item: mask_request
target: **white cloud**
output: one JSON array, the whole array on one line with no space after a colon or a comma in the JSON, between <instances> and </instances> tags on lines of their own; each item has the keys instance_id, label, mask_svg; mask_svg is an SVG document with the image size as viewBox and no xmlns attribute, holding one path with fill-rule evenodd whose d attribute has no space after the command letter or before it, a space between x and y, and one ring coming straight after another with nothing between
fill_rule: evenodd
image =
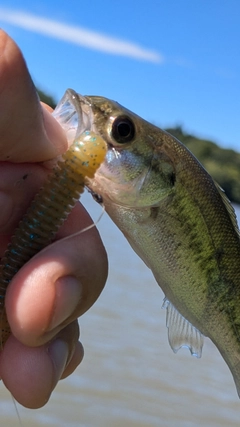
<instances>
[{"instance_id":1,"label":"white cloud","mask_svg":"<svg viewBox=\"0 0 240 427\"><path fill-rule=\"evenodd\" d=\"M28 13L2 8L0 8L0 21L4 21L27 30L45 35L53 38L58 39L85 47L91 49L102 51L111 54L120 55L151 62L163 62L164 60L163 56L157 52L146 49L136 44L109 36L83 28L82 27L69 25L49 19L39 17Z\"/></svg>"}]
</instances>

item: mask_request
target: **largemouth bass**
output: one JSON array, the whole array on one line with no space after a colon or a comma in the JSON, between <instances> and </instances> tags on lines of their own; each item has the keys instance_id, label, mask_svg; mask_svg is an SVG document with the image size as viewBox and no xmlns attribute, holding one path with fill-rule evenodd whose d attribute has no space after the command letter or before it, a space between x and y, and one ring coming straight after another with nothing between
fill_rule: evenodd
<instances>
[{"instance_id":1,"label":"largemouth bass","mask_svg":"<svg viewBox=\"0 0 240 427\"><path fill-rule=\"evenodd\" d=\"M203 336L209 337L217 347L231 371L240 396L240 238L235 213L223 191L182 143L166 132L142 119L117 103L102 97L90 96L83 97L79 95L76 100L80 108L89 113L92 129L108 143L108 150L106 158L92 179L88 181L88 185L93 194L97 194L99 199L103 203L108 214L123 233L135 251L152 271L166 298L164 304L167 310L167 322L169 342L175 353L181 346L187 346L194 355L200 357L203 343Z\"/></svg>"}]
</instances>

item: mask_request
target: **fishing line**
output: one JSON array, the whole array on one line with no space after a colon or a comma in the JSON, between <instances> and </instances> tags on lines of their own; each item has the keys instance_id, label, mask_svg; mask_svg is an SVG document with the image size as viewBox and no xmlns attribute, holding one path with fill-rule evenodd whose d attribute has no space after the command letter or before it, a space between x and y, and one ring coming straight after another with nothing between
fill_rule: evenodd
<instances>
[{"instance_id":1,"label":"fishing line","mask_svg":"<svg viewBox=\"0 0 240 427\"><path fill-rule=\"evenodd\" d=\"M105 212L105 206L103 205L101 205L102 209L102 211L96 221L94 222L90 225L77 232L74 233L60 240L62 242L63 242L71 238L79 235L97 226L97 225L101 220ZM11 392L9 392L10 395L15 409L19 424L20 427L24 427L24 425L21 419L17 404L16 400L13 396ZM2 341L0 342L1 350L3 350L3 345ZM43 252L49 248L47 247L46 247L40 252ZM1 318L3 315L3 311L1 314ZM53 244L55 243L54 241ZM1 320L0 323L1 325Z\"/></svg>"},{"instance_id":2,"label":"fishing line","mask_svg":"<svg viewBox=\"0 0 240 427\"><path fill-rule=\"evenodd\" d=\"M103 205L101 205L102 209L102 211L96 221L94 222L90 225L77 232L74 233L60 240L62 242L63 242L71 238L79 235L97 226L98 222L99 223L103 216L105 212L105 206ZM11 392L9 392L10 395L15 409L19 424L20 427L24 427L24 425L21 419L17 404L16 400L13 396ZM0 343L1 350L3 350L3 344L2 339ZM47 247L46 247L40 252L43 252L49 248ZM1 314L1 319L3 315L3 311ZM0 320L0 324L1 326L1 322ZM55 243L54 241L53 244Z\"/></svg>"},{"instance_id":3,"label":"fishing line","mask_svg":"<svg viewBox=\"0 0 240 427\"><path fill-rule=\"evenodd\" d=\"M96 135L92 132L86 131L75 141L69 149L62 157L63 161L59 161L56 167L41 190L35 197L26 213L15 232L1 261L0 266L0 325L1 323L0 349L3 350L4 344L11 333L6 314L5 303L6 288L14 276L25 263L41 250L47 247L53 240L58 230L76 204L84 190L85 186L85 177L93 178L95 172L104 159L106 152L106 145L100 136ZM62 241L80 234L96 226L102 217L104 212L104 208L97 222L77 232L70 236L66 236ZM22 423L15 399L10 392L17 415L20 427L24 427Z\"/></svg>"},{"instance_id":4,"label":"fishing line","mask_svg":"<svg viewBox=\"0 0 240 427\"><path fill-rule=\"evenodd\" d=\"M21 419L17 405L17 403L15 399L12 394L11 392L10 394L12 399L13 405L14 405L18 420L19 424L20 427L24 427L24 426Z\"/></svg>"},{"instance_id":5,"label":"fishing line","mask_svg":"<svg viewBox=\"0 0 240 427\"><path fill-rule=\"evenodd\" d=\"M105 212L105 206L103 205L101 205L102 209L102 211L99 216L97 220L88 226L84 228L83 229L76 232L61 239L60 241L63 242L69 239L77 236L97 226L102 218ZM42 253L49 248L47 247L46 247L40 252ZM53 242L52 244L56 243L57 242Z\"/></svg>"},{"instance_id":6,"label":"fishing line","mask_svg":"<svg viewBox=\"0 0 240 427\"><path fill-rule=\"evenodd\" d=\"M85 131L74 142L66 153L62 157L63 161L59 161L56 168L55 167L43 187L35 197L26 213L20 222L2 259L0 265L0 302L1 324L1 346L2 348L10 334L10 328L7 318L5 308L5 300L6 290L8 285L14 276L24 264L40 251L53 242L57 232L68 216L84 191L86 178L93 178L96 171L104 159L107 149L105 142L100 136L90 131Z\"/></svg>"},{"instance_id":7,"label":"fishing line","mask_svg":"<svg viewBox=\"0 0 240 427\"><path fill-rule=\"evenodd\" d=\"M107 150L107 146L104 140L98 135L86 129L91 128L90 111L88 106L79 107L77 94L71 90L67 90L64 96L52 114L61 125L66 133L67 139L73 143L66 153L62 155L43 187L35 197L15 232L0 263L0 349L3 350L4 345L11 332L6 315L5 304L6 289L14 276L24 264L40 251L53 242L57 232L78 201L85 188L86 178L92 179L96 171L104 160ZM96 226L104 214L104 209L96 222L70 236L66 236L62 241L80 234ZM15 399L10 392L15 407L20 427L23 427Z\"/></svg>"}]
</instances>

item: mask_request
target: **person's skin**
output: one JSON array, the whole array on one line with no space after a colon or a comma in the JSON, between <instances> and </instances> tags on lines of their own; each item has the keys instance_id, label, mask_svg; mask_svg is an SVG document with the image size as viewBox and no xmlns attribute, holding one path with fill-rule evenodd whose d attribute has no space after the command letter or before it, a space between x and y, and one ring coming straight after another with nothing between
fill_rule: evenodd
<instances>
[{"instance_id":1,"label":"person's skin","mask_svg":"<svg viewBox=\"0 0 240 427\"><path fill-rule=\"evenodd\" d=\"M58 380L71 374L82 360L84 347L78 342L79 332L77 318L85 312L96 301L104 286L107 275L107 257L96 227L73 237L70 235L90 225L92 221L79 202L57 235L56 241L29 261L15 276L8 287L6 297L6 310L12 333L0 355L0 376L16 400L26 407L35 408L43 406L48 400ZM48 111L40 105L35 89L21 53L17 46L4 32L0 30L0 201L0 256L3 256L7 244L19 221L25 212L31 200L49 173L49 161L67 150L67 143L63 131ZM70 236L62 245L61 239Z\"/></svg>"}]
</instances>

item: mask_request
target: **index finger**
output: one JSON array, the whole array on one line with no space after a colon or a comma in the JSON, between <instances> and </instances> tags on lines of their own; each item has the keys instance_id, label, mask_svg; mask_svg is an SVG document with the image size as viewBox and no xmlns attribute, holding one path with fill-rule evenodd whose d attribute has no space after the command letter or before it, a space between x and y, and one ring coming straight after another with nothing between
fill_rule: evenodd
<instances>
[{"instance_id":1,"label":"index finger","mask_svg":"<svg viewBox=\"0 0 240 427\"><path fill-rule=\"evenodd\" d=\"M41 107L36 90L29 73L24 59L20 50L15 43L4 31L0 30L0 109L1 113L0 118L0 160L4 161L19 162L39 162L51 159L66 151L68 145L62 128L46 109Z\"/></svg>"}]
</instances>

